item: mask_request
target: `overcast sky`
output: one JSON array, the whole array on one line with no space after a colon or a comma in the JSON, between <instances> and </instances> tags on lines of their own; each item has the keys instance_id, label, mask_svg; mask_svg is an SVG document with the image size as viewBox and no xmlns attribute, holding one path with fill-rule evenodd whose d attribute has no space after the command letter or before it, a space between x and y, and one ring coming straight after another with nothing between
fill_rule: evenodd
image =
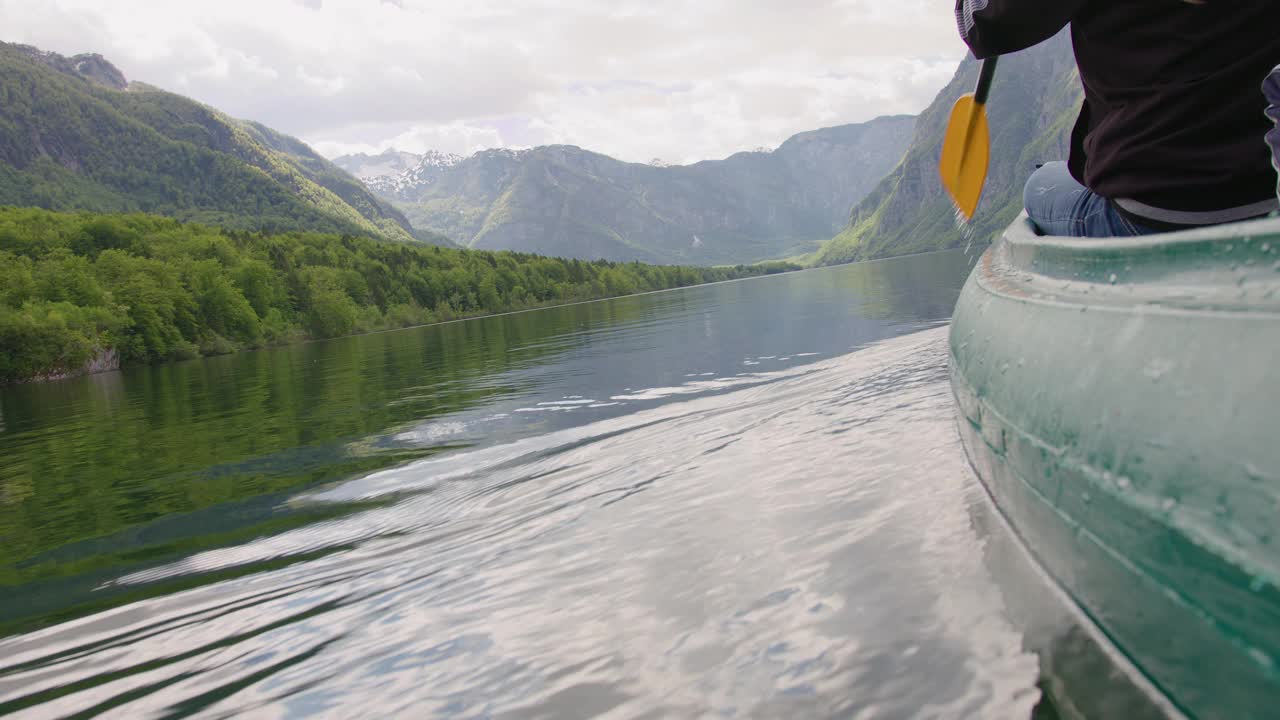
<instances>
[{"instance_id":1,"label":"overcast sky","mask_svg":"<svg viewBox=\"0 0 1280 720\"><path fill-rule=\"evenodd\" d=\"M413 151L432 149L466 154L485 147L571 143L633 161L686 162L779 143L794 132L923 109L951 76L965 49L956 36L951 3L935 0L280 0L0 0L0 38L69 54L99 51L129 76L301 137L326 156L391 147Z\"/></svg>"}]
</instances>

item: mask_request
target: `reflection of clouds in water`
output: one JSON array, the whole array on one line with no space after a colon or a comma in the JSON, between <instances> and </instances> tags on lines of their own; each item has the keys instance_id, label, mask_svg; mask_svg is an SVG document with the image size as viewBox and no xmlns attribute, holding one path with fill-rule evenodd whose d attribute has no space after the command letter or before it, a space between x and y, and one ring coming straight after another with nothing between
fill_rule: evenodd
<instances>
[{"instance_id":1,"label":"reflection of clouds in water","mask_svg":"<svg viewBox=\"0 0 1280 720\"><path fill-rule=\"evenodd\" d=\"M420 444L429 443L464 433L469 428L467 423L456 421L447 421L443 422L433 422L417 428L402 432L394 436L395 441Z\"/></svg>"},{"instance_id":2,"label":"reflection of clouds in water","mask_svg":"<svg viewBox=\"0 0 1280 720\"><path fill-rule=\"evenodd\" d=\"M688 401L487 448L453 453L381 471L316 492L302 494L294 502L344 502L372 499L383 495L413 493L437 489L443 483L481 475L492 480L523 471L509 466L515 458L540 456L562 446L578 446L594 437L608 437L634 427L651 425L657 419L651 414L681 416ZM318 539L327 537L330 541L322 545L343 545L356 539L370 525L393 533L392 525L381 521L367 522L369 513L337 522L352 527L349 533L334 533L334 523L321 523L260 542L256 548L283 543L289 550L278 548L265 555L242 554L243 548L205 552L166 568L156 568L119 579L120 583L142 582L189 572L202 572L250 561L246 557L261 560L314 549ZM584 399L545 402L536 407L515 408L515 413L566 412L581 408L583 402L601 406L621 405L630 400L654 400L736 389L744 392L763 385L773 386L780 381L801 381L810 375L831 372L830 367L819 364L794 367L772 372L745 373L738 376L688 382L678 386L651 388L612 397L607 404ZM401 434L414 439L433 439L459 434L469 427L463 422L438 422ZM722 398L707 398L702 402L721 403ZM858 359L860 353L848 357Z\"/></svg>"},{"instance_id":3,"label":"reflection of clouds in water","mask_svg":"<svg viewBox=\"0 0 1280 720\"><path fill-rule=\"evenodd\" d=\"M956 440L946 372L945 332L934 330L807 367L637 391L646 400L682 395L679 401L498 446L459 451L415 461L296 498L300 505L381 499L384 505L119 578L119 584L141 583L328 551L331 555L151 600L23 637L21 646L0 639L0 665L39 661L38 670L9 675L27 694L95 681L51 701L48 714L73 714L110 698L127 697L129 715L159 714L184 699L234 685L210 712L341 715L341 706L368 714L564 716L584 709L627 716L849 717L873 711L889 716L1027 717L1035 700L1036 658L1021 652L1021 638L1005 622L964 502L972 482ZM114 640L93 651L72 652L97 638Z\"/></svg>"},{"instance_id":4,"label":"reflection of clouds in water","mask_svg":"<svg viewBox=\"0 0 1280 720\"><path fill-rule=\"evenodd\" d=\"M609 399L616 401L656 400L676 396L693 395L743 386L768 382L786 377L788 373L745 373L738 376L688 382L681 385L634 390L627 393L613 396Z\"/></svg>"}]
</instances>

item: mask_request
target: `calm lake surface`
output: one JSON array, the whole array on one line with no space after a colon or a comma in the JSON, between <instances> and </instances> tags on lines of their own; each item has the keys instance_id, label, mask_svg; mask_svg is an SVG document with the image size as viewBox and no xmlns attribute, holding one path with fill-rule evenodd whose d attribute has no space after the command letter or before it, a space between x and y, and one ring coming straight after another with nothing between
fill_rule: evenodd
<instances>
[{"instance_id":1,"label":"calm lake surface","mask_svg":"<svg viewBox=\"0 0 1280 720\"><path fill-rule=\"evenodd\" d=\"M972 259L955 252L839 267L0 390L0 712L32 715L331 717L1029 717L1037 703L1038 662L1006 615L970 510L975 488L955 432L946 365L946 323Z\"/></svg>"}]
</instances>

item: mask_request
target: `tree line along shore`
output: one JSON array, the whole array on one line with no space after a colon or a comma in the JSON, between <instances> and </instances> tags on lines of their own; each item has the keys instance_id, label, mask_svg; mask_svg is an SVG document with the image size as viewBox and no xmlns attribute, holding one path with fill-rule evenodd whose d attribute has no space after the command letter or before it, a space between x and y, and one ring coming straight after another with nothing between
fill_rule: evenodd
<instances>
[{"instance_id":1,"label":"tree line along shore","mask_svg":"<svg viewBox=\"0 0 1280 720\"><path fill-rule=\"evenodd\" d=\"M26 208L0 208L0 384L53 378L114 367L194 358L310 339L326 338L789 271L799 266L783 262L729 267L666 266L543 257L524 253L468 250L383 241L360 236L310 232L271 234L206 226L145 214L66 213Z\"/></svg>"}]
</instances>

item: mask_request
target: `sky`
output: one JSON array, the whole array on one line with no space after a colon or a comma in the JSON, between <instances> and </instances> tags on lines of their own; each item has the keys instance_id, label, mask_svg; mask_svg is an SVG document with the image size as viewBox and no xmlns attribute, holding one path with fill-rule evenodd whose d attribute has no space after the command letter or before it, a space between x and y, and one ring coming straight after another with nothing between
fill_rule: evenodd
<instances>
[{"instance_id":1,"label":"sky","mask_svg":"<svg viewBox=\"0 0 1280 720\"><path fill-rule=\"evenodd\" d=\"M922 110L952 75L965 50L956 33L951 4L935 0L111 0L0 0L0 40L25 43L65 54L101 52L130 78L191 97L237 117L255 120L303 139L325 156L396 149L467 154L485 148L570 143L630 161L690 162L778 144L796 132Z\"/></svg>"}]
</instances>

